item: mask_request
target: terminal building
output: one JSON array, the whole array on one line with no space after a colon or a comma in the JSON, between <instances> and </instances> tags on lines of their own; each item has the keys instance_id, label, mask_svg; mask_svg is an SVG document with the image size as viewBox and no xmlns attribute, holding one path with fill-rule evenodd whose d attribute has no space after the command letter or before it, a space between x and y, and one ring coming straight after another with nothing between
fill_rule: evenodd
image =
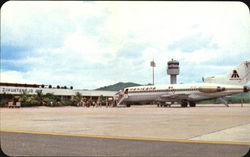
<instances>
[{"instance_id":1,"label":"terminal building","mask_svg":"<svg viewBox=\"0 0 250 157\"><path fill-rule=\"evenodd\" d=\"M51 85L35 84L31 84L11 83L6 83L0 82L0 98L2 99L4 95L5 100L6 98L10 101L16 96L18 96L25 92L29 95L36 95L37 93L37 91L42 91L42 94L45 95L49 93L59 97L62 99L73 99L74 95L75 97L78 91L83 97L84 97L88 99L91 98L94 100L96 100L99 98L97 97L103 96L106 100L109 98L113 98L117 91L113 91L93 90L89 90L73 89L73 87L68 88L66 87L62 87L56 86L58 87L52 87Z\"/></svg>"}]
</instances>

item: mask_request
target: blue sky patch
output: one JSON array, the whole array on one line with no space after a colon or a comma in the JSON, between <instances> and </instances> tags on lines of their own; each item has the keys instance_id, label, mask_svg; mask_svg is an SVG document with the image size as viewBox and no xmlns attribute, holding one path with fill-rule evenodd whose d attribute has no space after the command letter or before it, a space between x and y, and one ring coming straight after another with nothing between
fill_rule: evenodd
<instances>
[{"instance_id":1,"label":"blue sky patch","mask_svg":"<svg viewBox=\"0 0 250 157\"><path fill-rule=\"evenodd\" d=\"M26 72L28 70L27 67L27 66L20 65L15 63L16 62L10 62L5 60L1 60L1 72L2 70L5 71L13 71Z\"/></svg>"},{"instance_id":2,"label":"blue sky patch","mask_svg":"<svg viewBox=\"0 0 250 157\"><path fill-rule=\"evenodd\" d=\"M27 50L29 50L25 47L16 46L10 45L1 45L1 59L4 60L13 60L23 58L26 56L27 56Z\"/></svg>"}]
</instances>

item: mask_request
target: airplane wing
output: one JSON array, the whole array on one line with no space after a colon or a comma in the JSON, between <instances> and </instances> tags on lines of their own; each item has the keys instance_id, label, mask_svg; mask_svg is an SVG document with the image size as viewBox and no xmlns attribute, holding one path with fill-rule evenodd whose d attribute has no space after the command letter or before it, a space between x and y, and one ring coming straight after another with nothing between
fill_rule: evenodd
<instances>
[{"instance_id":1,"label":"airplane wing","mask_svg":"<svg viewBox=\"0 0 250 157\"><path fill-rule=\"evenodd\" d=\"M161 95L160 98L163 99L179 99L177 100L187 99L190 94L173 94L169 95Z\"/></svg>"}]
</instances>

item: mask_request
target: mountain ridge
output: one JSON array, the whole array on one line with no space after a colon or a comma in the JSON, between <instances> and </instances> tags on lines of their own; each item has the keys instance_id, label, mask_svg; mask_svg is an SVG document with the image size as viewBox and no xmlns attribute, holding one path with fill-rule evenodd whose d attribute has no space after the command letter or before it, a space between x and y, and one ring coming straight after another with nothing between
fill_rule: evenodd
<instances>
[{"instance_id":1,"label":"mountain ridge","mask_svg":"<svg viewBox=\"0 0 250 157\"><path fill-rule=\"evenodd\" d=\"M105 86L95 89L96 90L101 90L114 91L118 91L125 88L135 86L142 86L141 84L130 82L120 82L116 83L112 85Z\"/></svg>"}]
</instances>

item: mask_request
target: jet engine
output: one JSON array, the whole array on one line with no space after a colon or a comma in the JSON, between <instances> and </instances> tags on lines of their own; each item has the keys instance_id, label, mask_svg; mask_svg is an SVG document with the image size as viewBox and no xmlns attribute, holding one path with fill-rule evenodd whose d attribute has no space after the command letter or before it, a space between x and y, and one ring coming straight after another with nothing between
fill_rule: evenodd
<instances>
[{"instance_id":1,"label":"jet engine","mask_svg":"<svg viewBox=\"0 0 250 157\"><path fill-rule=\"evenodd\" d=\"M250 90L250 88L246 86L245 85L243 89L245 93L246 92L249 92Z\"/></svg>"},{"instance_id":2,"label":"jet engine","mask_svg":"<svg viewBox=\"0 0 250 157\"><path fill-rule=\"evenodd\" d=\"M224 87L216 86L202 86L204 87L200 87L197 89L201 92L208 93L213 93L218 92L225 91L225 88Z\"/></svg>"}]
</instances>

